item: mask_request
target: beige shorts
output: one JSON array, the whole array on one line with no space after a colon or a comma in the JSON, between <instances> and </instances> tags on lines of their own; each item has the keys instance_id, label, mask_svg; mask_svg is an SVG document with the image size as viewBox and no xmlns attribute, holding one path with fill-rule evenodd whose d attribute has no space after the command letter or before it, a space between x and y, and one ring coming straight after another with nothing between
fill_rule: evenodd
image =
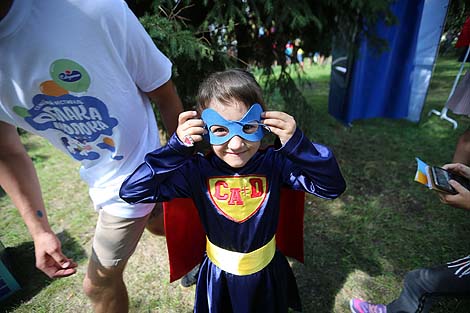
<instances>
[{"instance_id":1,"label":"beige shorts","mask_svg":"<svg viewBox=\"0 0 470 313\"><path fill-rule=\"evenodd\" d=\"M105 267L111 267L116 266L123 261L127 261L134 252L144 230L150 214L146 216L138 218L124 218L113 216L103 210L100 210L94 237L91 257L94 261Z\"/></svg>"}]
</instances>

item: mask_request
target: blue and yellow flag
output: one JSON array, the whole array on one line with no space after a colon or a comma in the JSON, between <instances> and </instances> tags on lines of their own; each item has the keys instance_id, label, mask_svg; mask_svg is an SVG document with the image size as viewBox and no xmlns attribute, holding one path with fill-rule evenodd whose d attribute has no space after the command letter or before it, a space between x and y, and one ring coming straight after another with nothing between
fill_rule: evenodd
<instances>
[{"instance_id":1,"label":"blue and yellow flag","mask_svg":"<svg viewBox=\"0 0 470 313\"><path fill-rule=\"evenodd\" d=\"M417 164L417 168L414 180L430 188L432 186L431 185L427 171L428 165L424 162L418 158L416 158Z\"/></svg>"}]
</instances>

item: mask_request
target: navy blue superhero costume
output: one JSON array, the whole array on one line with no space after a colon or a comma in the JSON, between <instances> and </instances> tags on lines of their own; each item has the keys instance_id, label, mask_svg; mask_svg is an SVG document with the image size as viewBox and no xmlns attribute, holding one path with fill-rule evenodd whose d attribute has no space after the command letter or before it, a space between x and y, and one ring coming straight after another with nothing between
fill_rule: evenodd
<instances>
[{"instance_id":1,"label":"navy blue superhero costume","mask_svg":"<svg viewBox=\"0 0 470 313\"><path fill-rule=\"evenodd\" d=\"M174 134L166 145L148 154L145 160L123 184L120 191L121 198L130 203L148 203L168 201L174 198L192 198L196 206L208 240L208 253L218 258L218 252L222 250L221 259L211 258L206 254L201 266L196 289L194 312L287 312L289 307L301 312L301 305L295 278L285 256L278 251L274 251L265 264L253 273L243 273L243 266L234 269L235 273L240 270L242 274L234 274L231 264L236 256L248 254L261 255L265 258L267 254L258 252L269 250L278 224L280 188L286 186L295 190L302 190L325 199L337 198L345 189L345 183L335 158L327 147L310 142L298 128L291 139L278 150L273 147L259 151L241 168L232 168L212 153L206 156L194 153L194 147L186 147Z\"/></svg>"}]
</instances>

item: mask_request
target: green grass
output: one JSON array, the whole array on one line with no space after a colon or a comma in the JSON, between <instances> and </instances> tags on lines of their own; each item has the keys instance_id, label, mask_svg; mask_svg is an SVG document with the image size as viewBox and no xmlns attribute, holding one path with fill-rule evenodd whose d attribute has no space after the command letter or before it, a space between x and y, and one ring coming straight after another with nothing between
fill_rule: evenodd
<instances>
[{"instance_id":1,"label":"green grass","mask_svg":"<svg viewBox=\"0 0 470 313\"><path fill-rule=\"evenodd\" d=\"M306 67L306 77L301 82L313 115L309 128L311 139L329 145L334 150L347 182L347 191L337 200L329 201L307 196L305 219L305 264L291 263L297 278L305 312L325 313L330 312L349 313L347 302L352 297L361 297L378 302L390 302L399 295L405 272L416 268L442 263L468 254L467 238L470 227L469 213L440 204L436 194L413 181L416 167L414 158L418 156L430 164L441 165L451 160L458 136L469 124L468 118L449 114L459 121L459 128L453 131L451 124L427 113L432 109L440 110L446 101L459 66L458 61L441 57L436 67L420 124L416 124L403 120L376 119L353 122L353 126L348 129L328 114L329 67ZM53 229L61 236L65 253L79 262L78 274L61 280L49 280L34 268L34 257L31 239L18 213L6 196L0 196L0 209L2 213L0 239L9 250L14 273L23 289L0 305L3 312L88 312L92 309L81 289L96 219L85 185L79 180L77 164L37 136L23 135L23 139L36 165ZM184 289L176 282L170 285L165 240L146 232L129 264L125 277L131 300L131 312L191 312L195 287ZM467 312L470 302L456 299L440 300L431 311L436 313ZM276 94L271 101L277 105L283 101Z\"/></svg>"}]
</instances>

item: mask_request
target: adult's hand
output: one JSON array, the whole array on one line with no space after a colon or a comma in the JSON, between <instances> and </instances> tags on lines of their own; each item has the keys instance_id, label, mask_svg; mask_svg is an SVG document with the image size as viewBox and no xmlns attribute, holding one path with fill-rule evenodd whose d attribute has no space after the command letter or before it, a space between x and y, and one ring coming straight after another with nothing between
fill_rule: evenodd
<instances>
[{"instance_id":1,"label":"adult's hand","mask_svg":"<svg viewBox=\"0 0 470 313\"><path fill-rule=\"evenodd\" d=\"M459 183L453 180L449 181L449 182L452 186L458 193L455 195L448 194L444 193L439 193L439 196L442 202L457 208L461 208L463 209L470 210L470 191L468 190Z\"/></svg>"},{"instance_id":2,"label":"adult's hand","mask_svg":"<svg viewBox=\"0 0 470 313\"><path fill-rule=\"evenodd\" d=\"M49 278L54 278L66 277L75 274L77 265L73 260L68 258L62 253L60 241L54 233L44 232L45 233L38 234L33 238L34 240L36 263L36 267L47 275Z\"/></svg>"},{"instance_id":3,"label":"adult's hand","mask_svg":"<svg viewBox=\"0 0 470 313\"><path fill-rule=\"evenodd\" d=\"M42 197L39 182L34 166L25 149L21 141L16 128L12 125L0 121L0 184L18 209L33 239L35 246L36 266L47 275L52 278L67 276L71 275L76 272L75 268L77 265L62 254L60 242L51 229L47 219L46 211Z\"/></svg>"},{"instance_id":4,"label":"adult's hand","mask_svg":"<svg viewBox=\"0 0 470 313\"><path fill-rule=\"evenodd\" d=\"M468 210L470 210L470 190L467 189L455 180L450 180L449 182L452 187L457 191L457 195L453 195L444 193L439 193L439 196L442 202L451 206ZM460 163L444 164L443 168L457 174L470 179L470 167Z\"/></svg>"},{"instance_id":5,"label":"adult's hand","mask_svg":"<svg viewBox=\"0 0 470 313\"><path fill-rule=\"evenodd\" d=\"M443 167L444 169L449 170L449 171L460 175L467 178L468 179L470 179L470 167L460 163L453 163L449 164L445 164Z\"/></svg>"}]
</instances>

